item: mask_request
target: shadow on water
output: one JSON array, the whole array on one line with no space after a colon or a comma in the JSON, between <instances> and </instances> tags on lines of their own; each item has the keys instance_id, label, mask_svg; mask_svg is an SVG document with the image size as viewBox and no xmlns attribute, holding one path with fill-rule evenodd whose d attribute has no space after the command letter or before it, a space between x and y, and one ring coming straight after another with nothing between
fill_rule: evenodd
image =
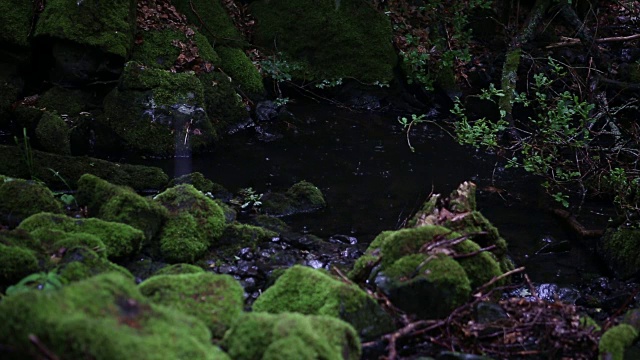
<instances>
[{"instance_id":1,"label":"shadow on water","mask_svg":"<svg viewBox=\"0 0 640 360\"><path fill-rule=\"evenodd\" d=\"M196 170L235 193L242 188L252 187L256 192L281 191L301 180L311 181L322 190L328 205L322 212L284 219L297 231L308 231L325 239L336 234L354 236L362 243L369 243L380 231L397 229L419 207L432 191L446 195L464 181L473 180L480 189L491 189L497 176L494 167L495 159L489 155L480 155L459 145L434 125L419 127L411 133L412 152L407 144L404 131L394 115L351 112L326 105L298 104L289 108L297 117L307 123L279 140L268 142L258 141L251 130L228 137L211 153L189 158L179 158L168 160L148 160L144 164L162 167L171 176L179 176ZM478 192L478 207L498 228L509 243L515 261L528 267L533 281L543 281L569 283L579 280L580 273L600 271L590 257L578 246L569 245L560 251L535 254L550 242L571 243L571 235L556 218L525 199L534 199L538 196L536 183L526 179L517 179L503 170L500 175L505 182L517 184L518 194L509 198L488 190Z\"/></svg>"}]
</instances>

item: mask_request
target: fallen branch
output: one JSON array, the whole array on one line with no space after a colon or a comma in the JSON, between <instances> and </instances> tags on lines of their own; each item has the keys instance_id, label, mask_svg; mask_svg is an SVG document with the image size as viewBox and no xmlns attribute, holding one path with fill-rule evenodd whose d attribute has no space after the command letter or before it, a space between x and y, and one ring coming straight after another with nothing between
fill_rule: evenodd
<instances>
[{"instance_id":1,"label":"fallen branch","mask_svg":"<svg viewBox=\"0 0 640 360\"><path fill-rule=\"evenodd\" d=\"M569 226L578 234L584 238L596 238L602 236L604 232L603 230L589 230L584 227L569 211L562 209L556 209L552 209L553 213L561 218L566 221Z\"/></svg>"},{"instance_id":2,"label":"fallen branch","mask_svg":"<svg viewBox=\"0 0 640 360\"><path fill-rule=\"evenodd\" d=\"M640 34L635 34L628 36L622 36L603 38L593 40L597 43L616 42L632 41L635 40L640 39ZM579 38L561 37L562 41L546 46L547 49L574 45L578 44L582 41Z\"/></svg>"}]
</instances>

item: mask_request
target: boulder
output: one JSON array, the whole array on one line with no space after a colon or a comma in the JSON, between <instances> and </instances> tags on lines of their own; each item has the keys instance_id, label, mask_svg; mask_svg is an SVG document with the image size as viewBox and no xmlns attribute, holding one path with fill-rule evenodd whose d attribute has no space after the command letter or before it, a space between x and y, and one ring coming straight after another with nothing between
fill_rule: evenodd
<instances>
[{"instance_id":1,"label":"boulder","mask_svg":"<svg viewBox=\"0 0 640 360\"><path fill-rule=\"evenodd\" d=\"M5 178L0 183L0 218L3 223L8 225L15 226L28 217L35 214L42 212L62 213L62 205L48 188L37 182L20 179Z\"/></svg>"},{"instance_id":2,"label":"boulder","mask_svg":"<svg viewBox=\"0 0 640 360\"><path fill-rule=\"evenodd\" d=\"M300 181L292 186L285 192L276 192L264 194L261 199L262 204L261 209L265 214L273 216L286 216L301 213L311 212L326 206L326 202L322 193L316 186L309 182L305 181Z\"/></svg>"}]
</instances>

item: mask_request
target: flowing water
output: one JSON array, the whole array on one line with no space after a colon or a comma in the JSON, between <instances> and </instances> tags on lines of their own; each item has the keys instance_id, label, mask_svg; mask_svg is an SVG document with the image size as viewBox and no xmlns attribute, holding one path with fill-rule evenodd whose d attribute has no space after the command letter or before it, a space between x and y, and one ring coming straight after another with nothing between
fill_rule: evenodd
<instances>
[{"instance_id":1,"label":"flowing water","mask_svg":"<svg viewBox=\"0 0 640 360\"><path fill-rule=\"evenodd\" d=\"M435 125L421 126L412 131L410 139L415 151L410 150L404 132L395 115L352 112L329 106L305 103L290 106L290 110L305 123L278 140L267 142L257 140L252 129L228 137L215 148L214 152L193 157L167 160L148 160L144 164L159 166L172 176L179 176L196 170L233 192L249 187L260 193L285 190L298 181L307 180L319 187L325 196L328 207L317 213L300 215L283 219L297 231L310 232L325 239L338 234L356 237L360 243L369 243L380 231L396 229L419 207L432 191L446 195L464 181L471 180L478 184L478 207L498 228L509 244L513 259L520 265L526 265L533 281L567 284L580 280L582 274L601 272L591 257L584 252L557 218L539 208L535 202L539 195L536 182L521 175L510 174L503 169L495 169L495 157L460 146Z\"/></svg>"}]
</instances>

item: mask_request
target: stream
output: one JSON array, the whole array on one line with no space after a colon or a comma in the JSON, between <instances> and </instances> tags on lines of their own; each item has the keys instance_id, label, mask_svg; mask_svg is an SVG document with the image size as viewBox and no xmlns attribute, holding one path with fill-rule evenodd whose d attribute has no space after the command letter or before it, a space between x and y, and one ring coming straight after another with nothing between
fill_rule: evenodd
<instances>
[{"instance_id":1,"label":"stream","mask_svg":"<svg viewBox=\"0 0 640 360\"><path fill-rule=\"evenodd\" d=\"M267 142L257 140L253 128L228 137L218 144L212 153L172 159L146 159L143 164L160 167L173 177L197 171L235 193L240 189L250 187L258 193L285 190L298 181L307 180L319 187L325 196L328 206L320 212L283 218L295 231L312 233L325 239L338 234L357 238L360 244L368 244L380 231L398 229L428 197L431 192L447 195L463 181L470 180L478 185L478 208L499 230L508 243L512 258L518 266L525 265L532 282L565 285L575 284L589 277L600 276L605 270L576 241L574 236L558 218L538 207L537 200L541 195L536 180L502 169L495 169L495 156L480 153L459 145L435 125L420 125L412 130L410 140L415 152L410 151L404 130L394 114L364 113L354 112L332 106L308 103L289 104L289 110L305 123L278 140Z\"/></svg>"}]
</instances>

